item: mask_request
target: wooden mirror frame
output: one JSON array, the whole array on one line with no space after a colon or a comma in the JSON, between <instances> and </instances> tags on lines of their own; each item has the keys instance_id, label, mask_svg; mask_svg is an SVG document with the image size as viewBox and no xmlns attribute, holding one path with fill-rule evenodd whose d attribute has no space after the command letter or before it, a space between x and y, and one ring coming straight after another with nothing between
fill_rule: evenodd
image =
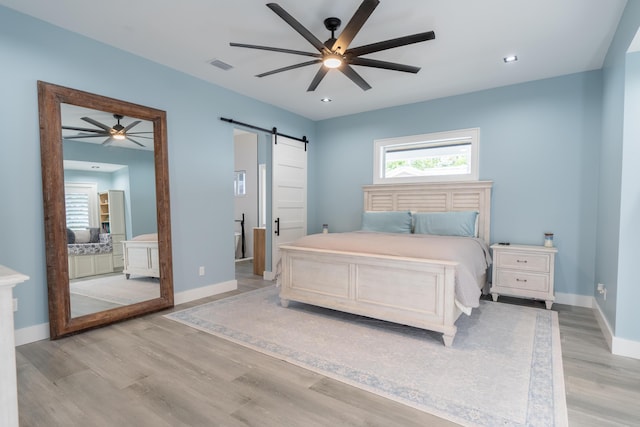
<instances>
[{"instance_id":1,"label":"wooden mirror frame","mask_svg":"<svg viewBox=\"0 0 640 427\"><path fill-rule=\"evenodd\" d=\"M50 338L55 339L68 335L174 306L168 167L166 112L152 108L60 86L38 80L38 93L44 216ZM153 122L157 221L160 281L160 297L154 299L73 318L71 318L68 258L66 228L61 111L61 104L69 104L145 120Z\"/></svg>"}]
</instances>

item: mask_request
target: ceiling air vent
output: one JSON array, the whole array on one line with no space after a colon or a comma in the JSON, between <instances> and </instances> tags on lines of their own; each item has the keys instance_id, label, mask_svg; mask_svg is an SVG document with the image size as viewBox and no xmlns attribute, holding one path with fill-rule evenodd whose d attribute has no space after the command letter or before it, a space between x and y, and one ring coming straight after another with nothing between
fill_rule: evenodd
<instances>
[{"instance_id":1,"label":"ceiling air vent","mask_svg":"<svg viewBox=\"0 0 640 427\"><path fill-rule=\"evenodd\" d=\"M213 60L209 62L211 65L226 71L233 68L233 66L226 63L220 60L216 59Z\"/></svg>"}]
</instances>

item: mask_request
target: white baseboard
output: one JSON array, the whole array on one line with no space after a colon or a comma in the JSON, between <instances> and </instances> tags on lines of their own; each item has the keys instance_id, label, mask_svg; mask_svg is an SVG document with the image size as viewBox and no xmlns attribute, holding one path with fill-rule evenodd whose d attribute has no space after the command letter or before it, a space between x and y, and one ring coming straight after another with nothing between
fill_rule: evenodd
<instances>
[{"instance_id":1,"label":"white baseboard","mask_svg":"<svg viewBox=\"0 0 640 427\"><path fill-rule=\"evenodd\" d=\"M580 295L574 294L563 293L555 292L555 303L581 307L592 308L594 303L594 299L593 296Z\"/></svg>"},{"instance_id":2,"label":"white baseboard","mask_svg":"<svg viewBox=\"0 0 640 427\"><path fill-rule=\"evenodd\" d=\"M174 303L176 305L202 298L230 291L237 289L237 280L233 280L177 293L174 296ZM15 330L15 345L18 346L42 340L49 339L50 336L49 323L44 323Z\"/></svg>"},{"instance_id":3,"label":"white baseboard","mask_svg":"<svg viewBox=\"0 0 640 427\"><path fill-rule=\"evenodd\" d=\"M613 345L614 333L607 320L599 305L594 298L593 304L593 308L597 322L603 334L609 348L611 350L613 349Z\"/></svg>"},{"instance_id":4,"label":"white baseboard","mask_svg":"<svg viewBox=\"0 0 640 427\"><path fill-rule=\"evenodd\" d=\"M627 357L636 359L640 359L640 342L617 337L614 336L612 346L612 354Z\"/></svg>"},{"instance_id":5,"label":"white baseboard","mask_svg":"<svg viewBox=\"0 0 640 427\"><path fill-rule=\"evenodd\" d=\"M607 343L612 354L636 359L640 359L640 342L618 337L615 336L611 327L600 307L595 300L593 305L596 318Z\"/></svg>"},{"instance_id":6,"label":"white baseboard","mask_svg":"<svg viewBox=\"0 0 640 427\"><path fill-rule=\"evenodd\" d=\"M44 323L15 330L15 345L18 346L26 344L37 341L48 339L50 336L50 332L49 323Z\"/></svg>"},{"instance_id":7,"label":"white baseboard","mask_svg":"<svg viewBox=\"0 0 640 427\"><path fill-rule=\"evenodd\" d=\"M238 289L238 284L237 280L231 280L229 281L223 282L180 292L174 294L174 304L177 305L226 292L232 291Z\"/></svg>"}]
</instances>

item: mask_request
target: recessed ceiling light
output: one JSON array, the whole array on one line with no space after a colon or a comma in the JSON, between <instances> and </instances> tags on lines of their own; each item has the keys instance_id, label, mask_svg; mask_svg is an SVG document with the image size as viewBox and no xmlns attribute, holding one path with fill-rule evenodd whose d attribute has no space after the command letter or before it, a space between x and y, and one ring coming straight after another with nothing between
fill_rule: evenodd
<instances>
[{"instance_id":1,"label":"recessed ceiling light","mask_svg":"<svg viewBox=\"0 0 640 427\"><path fill-rule=\"evenodd\" d=\"M515 55L511 55L503 58L503 61L506 63L510 63L518 61L518 57Z\"/></svg>"},{"instance_id":2,"label":"recessed ceiling light","mask_svg":"<svg viewBox=\"0 0 640 427\"><path fill-rule=\"evenodd\" d=\"M325 98L321 98L321 101L325 103L328 103L332 101L332 99L327 97L323 97Z\"/></svg>"}]
</instances>

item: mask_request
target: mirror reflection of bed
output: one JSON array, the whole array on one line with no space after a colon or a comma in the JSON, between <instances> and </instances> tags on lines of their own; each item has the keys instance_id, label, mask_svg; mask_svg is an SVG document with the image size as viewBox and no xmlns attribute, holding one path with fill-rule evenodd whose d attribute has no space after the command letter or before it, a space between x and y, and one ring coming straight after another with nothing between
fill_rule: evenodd
<instances>
[{"instance_id":1,"label":"mirror reflection of bed","mask_svg":"<svg viewBox=\"0 0 640 427\"><path fill-rule=\"evenodd\" d=\"M155 170L153 144L153 124L147 121L121 116L116 117L111 113L66 104L62 104L63 147L70 302L72 318L159 298L160 291L155 190ZM99 128L95 123L112 125L116 121L129 128L135 141L116 141L90 129Z\"/></svg>"}]
</instances>

